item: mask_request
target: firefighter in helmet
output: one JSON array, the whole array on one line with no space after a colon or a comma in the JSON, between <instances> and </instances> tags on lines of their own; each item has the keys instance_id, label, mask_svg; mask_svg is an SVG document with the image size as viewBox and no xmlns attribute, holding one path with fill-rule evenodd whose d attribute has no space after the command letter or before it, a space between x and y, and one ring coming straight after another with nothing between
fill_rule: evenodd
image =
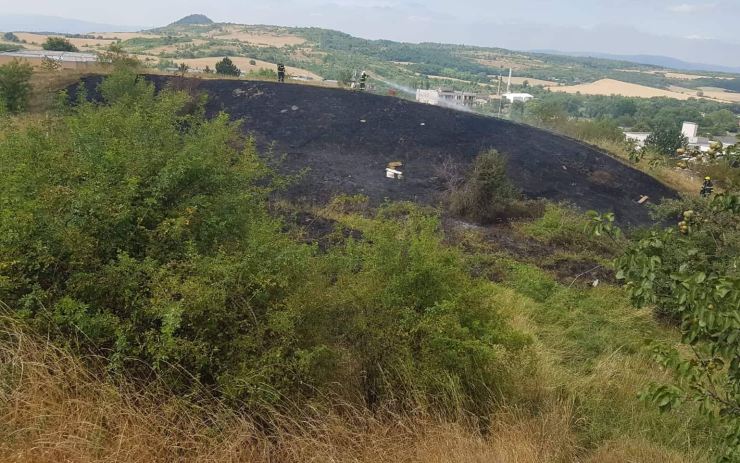
<instances>
[{"instance_id":1,"label":"firefighter in helmet","mask_svg":"<svg viewBox=\"0 0 740 463\"><path fill-rule=\"evenodd\" d=\"M714 188L713 181L712 183L711 177L705 177L705 179L701 189L700 193L702 197L707 197L713 194Z\"/></svg>"},{"instance_id":2,"label":"firefighter in helmet","mask_svg":"<svg viewBox=\"0 0 740 463\"><path fill-rule=\"evenodd\" d=\"M362 71L360 78L360 89L361 91L365 91L366 90L366 86L368 75L365 71Z\"/></svg>"},{"instance_id":3,"label":"firefighter in helmet","mask_svg":"<svg viewBox=\"0 0 740 463\"><path fill-rule=\"evenodd\" d=\"M285 82L286 69L284 65L280 62L277 66L277 70L278 80L280 82Z\"/></svg>"}]
</instances>

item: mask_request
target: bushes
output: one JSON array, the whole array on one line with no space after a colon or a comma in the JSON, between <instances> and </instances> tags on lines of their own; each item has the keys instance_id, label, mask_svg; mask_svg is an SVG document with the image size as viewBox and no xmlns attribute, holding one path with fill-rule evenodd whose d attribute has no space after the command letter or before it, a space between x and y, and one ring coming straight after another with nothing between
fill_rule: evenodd
<instances>
[{"instance_id":1,"label":"bushes","mask_svg":"<svg viewBox=\"0 0 740 463\"><path fill-rule=\"evenodd\" d=\"M520 232L548 245L564 247L581 251L592 252L598 255L614 255L619 249L620 243L605 236L593 236L589 229L589 222L586 216L566 205L555 205L551 204L546 207L543 215L540 219L530 222L523 222L516 225Z\"/></svg>"},{"instance_id":2,"label":"bushes","mask_svg":"<svg viewBox=\"0 0 740 463\"><path fill-rule=\"evenodd\" d=\"M391 400L411 405L420 398L444 406L462 402L467 409L480 410L490 407L493 387L500 390L506 387L507 349L521 347L525 341L508 329L487 298L487 290L483 283L469 277L458 252L443 245L438 220L411 207L404 210L388 205L363 230L363 239L332 250L320 267L311 272L315 276L290 305L301 338L320 340L325 348L312 354L311 370L326 382L344 385L360 392L371 405ZM324 366L328 364L338 366L328 371Z\"/></svg>"},{"instance_id":3,"label":"bushes","mask_svg":"<svg viewBox=\"0 0 740 463\"><path fill-rule=\"evenodd\" d=\"M30 81L33 71L30 65L19 60L15 60L5 65L0 66L0 104L3 105L3 109L12 112L19 112L25 109L30 95L31 89Z\"/></svg>"},{"instance_id":4,"label":"bushes","mask_svg":"<svg viewBox=\"0 0 740 463\"><path fill-rule=\"evenodd\" d=\"M472 169L466 178L458 174L451 173L447 176L448 188L448 199L450 210L455 214L474 221L488 223L517 214L517 201L520 197L518 190L514 187L508 178L506 167L506 159L494 149L480 154L476 159Z\"/></svg>"},{"instance_id":5,"label":"bushes","mask_svg":"<svg viewBox=\"0 0 740 463\"><path fill-rule=\"evenodd\" d=\"M225 57L215 65L215 69L217 74L233 76L237 77L242 73L233 62L227 57Z\"/></svg>"},{"instance_id":6,"label":"bushes","mask_svg":"<svg viewBox=\"0 0 740 463\"><path fill-rule=\"evenodd\" d=\"M688 141L679 128L667 126L659 126L649 135L645 142L645 148L654 150L663 155L670 156L675 156L678 149L687 147Z\"/></svg>"},{"instance_id":7,"label":"bushes","mask_svg":"<svg viewBox=\"0 0 740 463\"><path fill-rule=\"evenodd\" d=\"M18 314L65 343L106 352L113 370L144 374L149 365L162 372L176 388L188 388L192 378L179 374L181 367L206 384L221 383L245 361L254 368L249 377L257 381L271 381L272 372L260 370L260 365L272 365L271 348L278 341L267 327L270 312L295 283L311 250L294 244L279 232L281 224L268 215L264 204L270 173L261 163L253 146L241 138L237 127L224 116L209 121L186 111L188 100L183 94L166 93L155 98L148 91L136 96L116 94L110 107L83 105L67 118L8 135L0 144L3 211L0 217L0 299L18 309Z\"/></svg>"},{"instance_id":8,"label":"bushes","mask_svg":"<svg viewBox=\"0 0 740 463\"><path fill-rule=\"evenodd\" d=\"M44 50L54 51L75 52L79 51L77 47L72 44L68 39L61 37L48 37L46 41L41 45Z\"/></svg>"},{"instance_id":9,"label":"bushes","mask_svg":"<svg viewBox=\"0 0 740 463\"><path fill-rule=\"evenodd\" d=\"M208 121L186 95L167 91L155 97L150 86L130 74L118 73L100 85L108 106L82 103L63 118L30 123L27 129L10 131L0 141L0 299L45 335L72 347L105 355L110 371L146 378L154 368L176 392L190 391L205 384L232 401L252 408L299 403L316 396L339 395L350 402L371 404L427 402L440 409L462 403L470 411L485 412L496 392L505 389L509 355L524 343L491 308L482 282L470 278L456 251L444 247L437 219L410 206L384 208L377 217L367 216L362 241L350 240L323 253L290 237L279 220L269 215L266 200L276 176L263 164L253 145L224 114Z\"/></svg>"}]
</instances>

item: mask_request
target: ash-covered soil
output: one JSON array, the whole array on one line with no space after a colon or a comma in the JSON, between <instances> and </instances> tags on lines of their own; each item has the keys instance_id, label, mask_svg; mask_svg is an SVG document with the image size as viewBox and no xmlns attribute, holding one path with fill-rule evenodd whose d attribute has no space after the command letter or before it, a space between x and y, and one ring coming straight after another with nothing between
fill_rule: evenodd
<instances>
[{"instance_id":1,"label":"ash-covered soil","mask_svg":"<svg viewBox=\"0 0 740 463\"><path fill-rule=\"evenodd\" d=\"M243 130L254 135L263 148L274 143L274 154L285 155L283 167L289 173L309 168L303 179L288 192L292 199L322 202L339 193L364 194L377 202L386 199L433 203L438 200L440 187L440 168L447 161L468 166L479 152L493 148L507 155L510 178L527 197L569 202L584 210L614 211L620 223L636 225L650 222L646 206L636 203L642 195L649 196L652 202L675 197L675 192L647 175L615 160L596 148L556 134L503 120L371 94L301 85L227 80L183 79L159 76L148 76L160 89L171 83L177 87L208 93L207 113L212 116L223 110L233 118L243 120ZM403 162L404 181L386 179L385 166L392 161ZM92 76L84 79L89 95L93 95L101 77Z\"/></svg>"}]
</instances>

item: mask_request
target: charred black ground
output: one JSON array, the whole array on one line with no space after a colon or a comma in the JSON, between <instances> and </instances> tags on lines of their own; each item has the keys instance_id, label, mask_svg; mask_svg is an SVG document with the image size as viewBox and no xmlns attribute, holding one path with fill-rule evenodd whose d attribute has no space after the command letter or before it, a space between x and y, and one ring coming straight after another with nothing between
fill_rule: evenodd
<instances>
[{"instance_id":1,"label":"charred black ground","mask_svg":"<svg viewBox=\"0 0 740 463\"><path fill-rule=\"evenodd\" d=\"M274 153L285 154L284 168L289 171L310 168L302 181L288 192L292 199L322 202L339 193L364 194L376 201L387 199L431 203L437 200L439 189L439 169L447 159L467 166L483 150L493 148L508 156L510 177L527 197L569 202L584 210L614 211L621 223L636 225L650 222L647 208L637 203L642 195L649 196L652 202L675 197L676 193L651 177L619 162L594 147L542 130L498 119L376 95L310 86L229 80L181 79L159 76L147 76L160 89L169 83L208 94L207 112L212 116L223 110L235 119L242 119L245 132L252 133L263 147L274 143ZM385 178L385 166L392 161L401 161L406 179L399 181ZM100 76L84 78L89 95L95 95Z\"/></svg>"}]
</instances>

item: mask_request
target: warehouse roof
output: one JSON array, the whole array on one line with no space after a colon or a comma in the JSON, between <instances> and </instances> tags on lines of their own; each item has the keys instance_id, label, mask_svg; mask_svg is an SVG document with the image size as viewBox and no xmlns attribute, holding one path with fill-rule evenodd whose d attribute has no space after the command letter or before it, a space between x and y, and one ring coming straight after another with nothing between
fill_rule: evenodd
<instances>
[{"instance_id":1,"label":"warehouse roof","mask_svg":"<svg viewBox=\"0 0 740 463\"><path fill-rule=\"evenodd\" d=\"M55 51L39 50L21 50L17 51L0 53L0 56L6 56L29 59L35 59L50 58L58 61L71 62L96 62L98 59L97 55L89 53Z\"/></svg>"}]
</instances>

